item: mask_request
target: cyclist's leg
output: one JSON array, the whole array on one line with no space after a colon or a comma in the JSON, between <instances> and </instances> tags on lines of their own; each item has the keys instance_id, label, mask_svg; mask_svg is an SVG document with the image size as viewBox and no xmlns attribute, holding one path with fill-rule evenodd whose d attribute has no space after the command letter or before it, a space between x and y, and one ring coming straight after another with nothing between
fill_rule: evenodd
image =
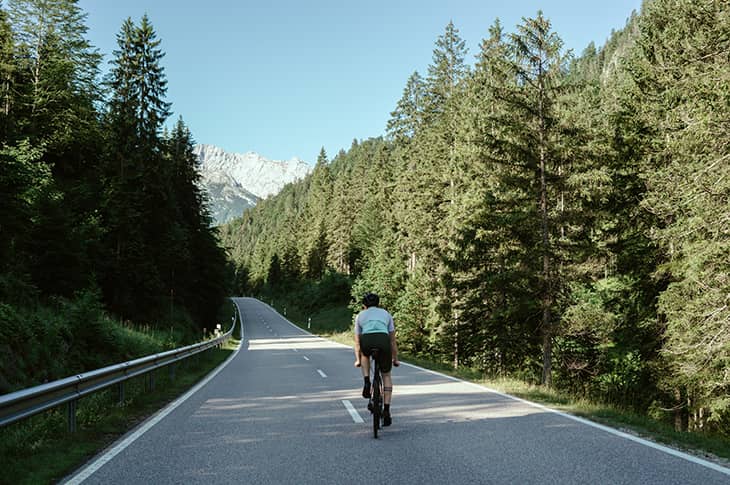
<instances>
[{"instance_id":1,"label":"cyclist's leg","mask_svg":"<svg viewBox=\"0 0 730 485\"><path fill-rule=\"evenodd\" d=\"M369 355L368 355L361 351L361 368L363 377L369 377L370 373L370 360Z\"/></svg>"},{"instance_id":2,"label":"cyclist's leg","mask_svg":"<svg viewBox=\"0 0 730 485\"><path fill-rule=\"evenodd\" d=\"M369 399L371 395L370 370L370 351L373 347L369 337L366 335L360 335L360 357L361 369L364 380L362 394L363 398Z\"/></svg>"},{"instance_id":3,"label":"cyclist's leg","mask_svg":"<svg viewBox=\"0 0 730 485\"><path fill-rule=\"evenodd\" d=\"M392 419L390 410L390 406L392 394L392 383L391 372L381 373L383 380L383 399L384 405L383 422L383 426L390 426L392 423Z\"/></svg>"},{"instance_id":4,"label":"cyclist's leg","mask_svg":"<svg viewBox=\"0 0 730 485\"><path fill-rule=\"evenodd\" d=\"M391 376L392 362L392 350L390 344L390 338L385 334L381 334L379 344L379 358L378 362L383 380L383 384L384 404L390 405L392 392L392 380Z\"/></svg>"},{"instance_id":5,"label":"cyclist's leg","mask_svg":"<svg viewBox=\"0 0 730 485\"><path fill-rule=\"evenodd\" d=\"M383 379L384 399L384 404L390 404L392 395L392 382L391 371L386 373L381 373Z\"/></svg>"},{"instance_id":6,"label":"cyclist's leg","mask_svg":"<svg viewBox=\"0 0 730 485\"><path fill-rule=\"evenodd\" d=\"M365 353L361 353L361 366L363 378L363 384L362 397L368 400L371 396L371 391L370 370L370 358Z\"/></svg>"}]
</instances>

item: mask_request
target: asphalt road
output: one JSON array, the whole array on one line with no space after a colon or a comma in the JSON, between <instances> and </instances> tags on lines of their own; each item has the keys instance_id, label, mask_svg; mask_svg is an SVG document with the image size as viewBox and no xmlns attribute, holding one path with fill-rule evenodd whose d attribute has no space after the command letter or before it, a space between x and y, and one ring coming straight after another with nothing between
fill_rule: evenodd
<instances>
[{"instance_id":1,"label":"asphalt road","mask_svg":"<svg viewBox=\"0 0 730 485\"><path fill-rule=\"evenodd\" d=\"M360 395L362 380L359 369L353 368L353 350L304 333L266 305L254 299L238 298L237 303L244 322L244 338L240 351L214 377L171 411L167 410L121 440L117 448L95 460L70 479L70 483L101 484L194 484L239 483L262 484L338 484L372 482L388 484L663 484L730 484L730 470L682 455L676 456L667 452L510 397L405 364L394 370L393 425L380 431L380 438L374 441L365 401ZM348 411L345 400L353 404L355 415Z\"/></svg>"}]
</instances>

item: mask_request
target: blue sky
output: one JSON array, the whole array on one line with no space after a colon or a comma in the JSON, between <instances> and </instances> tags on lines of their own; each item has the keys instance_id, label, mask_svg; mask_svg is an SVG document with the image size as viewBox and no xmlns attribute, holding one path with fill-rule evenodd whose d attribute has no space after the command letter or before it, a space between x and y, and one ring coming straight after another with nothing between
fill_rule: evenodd
<instances>
[{"instance_id":1,"label":"blue sky","mask_svg":"<svg viewBox=\"0 0 730 485\"><path fill-rule=\"evenodd\" d=\"M153 0L79 0L80 7L87 13L88 38L105 56L104 69L116 45L116 35L127 16L137 23L146 12L160 39L168 85L167 100L172 103L172 122L181 114L197 142L211 144L232 152L254 151L269 159L286 160L296 156L313 164L322 146L331 160L340 149L348 149L353 139L364 139L381 135L409 77L415 70L425 76L436 40L451 19L469 48L467 62L471 64L490 25L498 17L506 31L513 31L523 17L533 17L541 9L568 48L579 54L592 41L601 47L612 31L623 27L632 10L640 10L641 0L371 0L367 2L343 0Z\"/></svg>"}]
</instances>

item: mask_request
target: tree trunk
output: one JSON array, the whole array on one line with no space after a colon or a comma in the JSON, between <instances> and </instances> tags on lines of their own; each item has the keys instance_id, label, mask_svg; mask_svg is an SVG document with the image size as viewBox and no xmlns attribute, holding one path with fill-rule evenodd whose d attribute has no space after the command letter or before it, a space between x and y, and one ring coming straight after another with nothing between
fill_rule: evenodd
<instances>
[{"instance_id":1,"label":"tree trunk","mask_svg":"<svg viewBox=\"0 0 730 485\"><path fill-rule=\"evenodd\" d=\"M460 324L458 311L454 308L454 304L456 300L456 290L451 289L451 299L452 317L454 324L454 369L458 369L460 361L459 334L459 328Z\"/></svg>"},{"instance_id":2,"label":"tree trunk","mask_svg":"<svg viewBox=\"0 0 730 485\"><path fill-rule=\"evenodd\" d=\"M680 389L675 389L675 399L678 404L676 407L674 414L674 424L675 430L680 432L684 431L683 418L683 409L681 405L682 401L682 395Z\"/></svg>"},{"instance_id":3,"label":"tree trunk","mask_svg":"<svg viewBox=\"0 0 730 485\"><path fill-rule=\"evenodd\" d=\"M540 72L540 91L538 105L539 127L539 160L540 194L541 239L542 261L542 271L543 283L541 304L542 308L543 352L543 366L542 385L552 387L552 325L551 318L552 290L550 280L550 269L548 225L547 185L546 174L546 132L543 101L543 94L544 88Z\"/></svg>"}]
</instances>

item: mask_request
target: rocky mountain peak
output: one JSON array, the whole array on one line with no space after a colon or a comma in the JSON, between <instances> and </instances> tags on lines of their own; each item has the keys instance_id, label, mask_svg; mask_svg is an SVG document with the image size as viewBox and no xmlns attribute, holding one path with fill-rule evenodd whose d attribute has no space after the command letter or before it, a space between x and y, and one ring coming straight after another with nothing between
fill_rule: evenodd
<instances>
[{"instance_id":1,"label":"rocky mountain peak","mask_svg":"<svg viewBox=\"0 0 730 485\"><path fill-rule=\"evenodd\" d=\"M209 196L211 212L217 225L222 224L240 216L245 209L252 207L261 199L277 193L287 184L305 177L312 169L310 165L296 157L286 161L270 160L254 152L248 152L243 154L228 152L214 145L201 144L194 147L194 151L200 163L201 181Z\"/></svg>"}]
</instances>

